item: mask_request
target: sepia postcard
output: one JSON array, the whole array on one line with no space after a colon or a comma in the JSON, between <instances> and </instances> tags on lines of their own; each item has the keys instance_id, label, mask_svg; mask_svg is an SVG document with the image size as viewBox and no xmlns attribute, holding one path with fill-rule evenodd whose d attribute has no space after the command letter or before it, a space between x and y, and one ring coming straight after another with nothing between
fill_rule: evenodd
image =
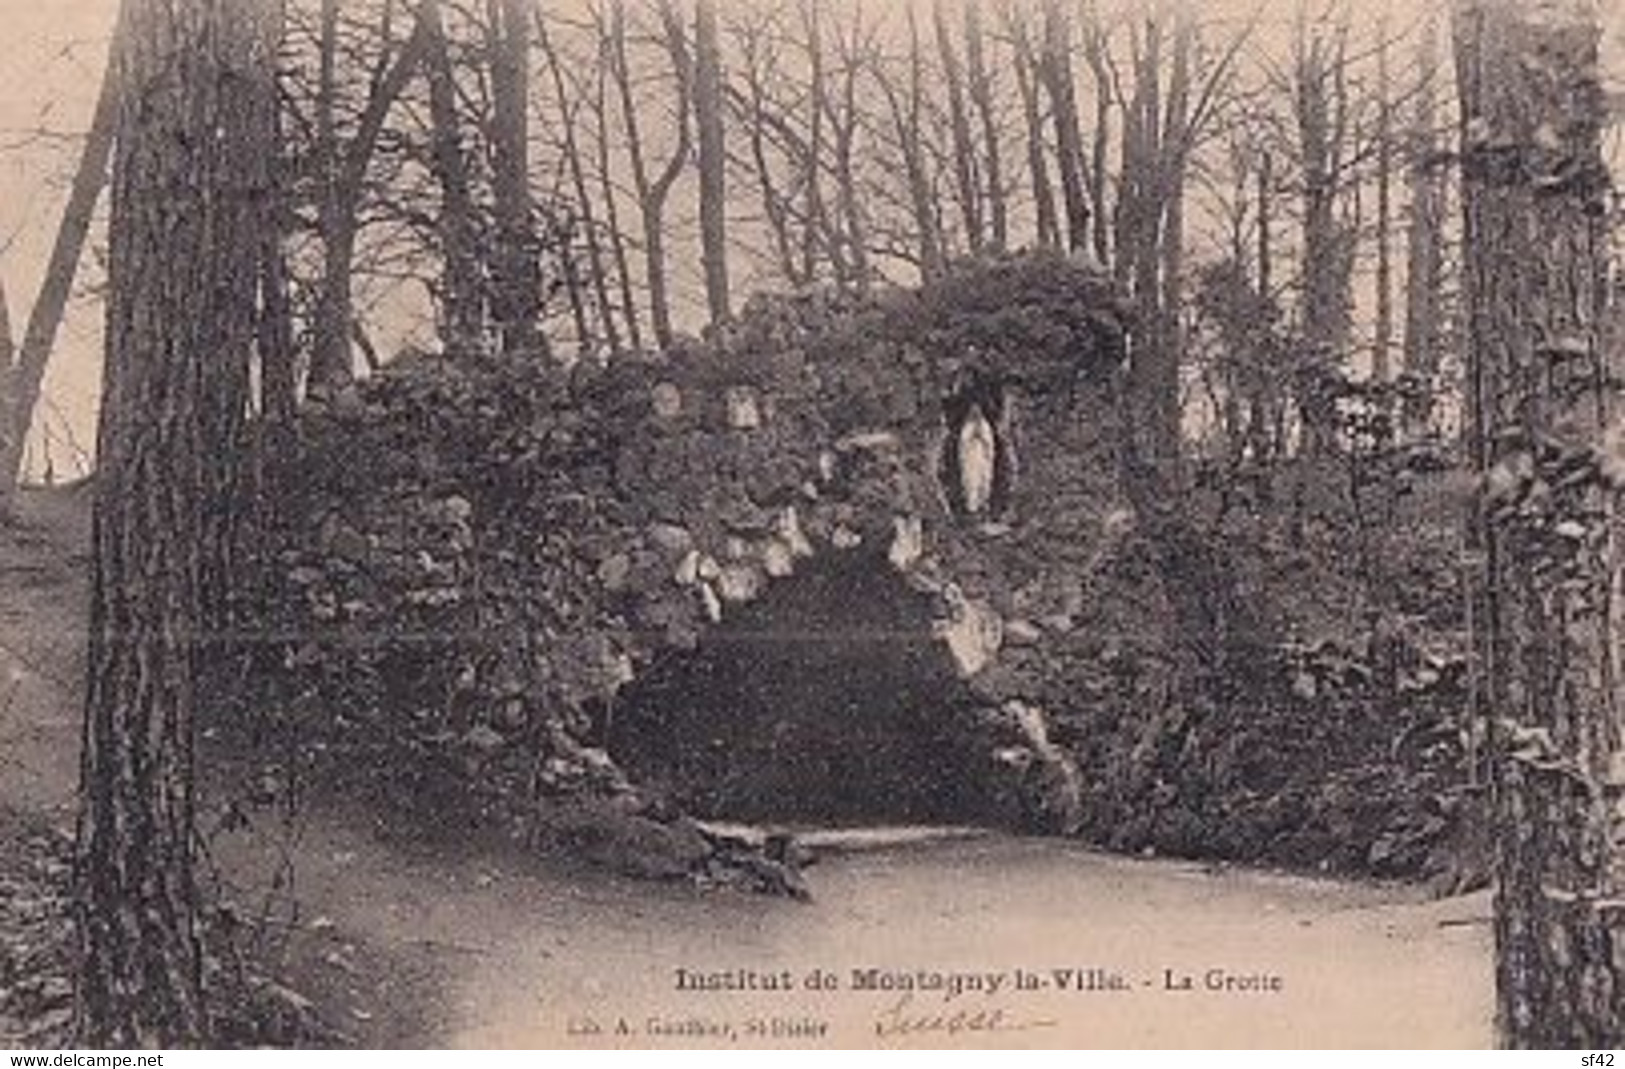
<instances>
[{"instance_id":1,"label":"sepia postcard","mask_svg":"<svg viewBox=\"0 0 1625 1069\"><path fill-rule=\"evenodd\" d=\"M0 404L0 1045L431 1048L1488 1048L1499 1044L1494 859L1511 838L1497 819L1484 584L1502 581L1474 523L1473 488L1523 476L1510 460L1487 475L1482 323L1533 256L1570 282L1551 402L1583 394L1619 320L1618 209L1601 174L1618 163L1625 13L1618 5L1357 0L0 0ZM1515 156L1553 163L1532 200L1502 193ZM1552 538L1590 547L1579 520L1551 520ZM1494 123L1548 112L1521 143ZM1518 735L1528 754L1566 734Z\"/></svg>"}]
</instances>

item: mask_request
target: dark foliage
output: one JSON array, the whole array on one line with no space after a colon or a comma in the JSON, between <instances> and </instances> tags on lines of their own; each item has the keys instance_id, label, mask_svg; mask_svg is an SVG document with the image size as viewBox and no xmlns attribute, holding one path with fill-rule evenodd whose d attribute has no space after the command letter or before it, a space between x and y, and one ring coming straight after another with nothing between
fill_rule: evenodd
<instances>
[{"instance_id":1,"label":"dark foliage","mask_svg":"<svg viewBox=\"0 0 1625 1069\"><path fill-rule=\"evenodd\" d=\"M755 300L727 331L665 357L566 371L479 356L412 356L306 416L296 507L264 563L278 639L265 647L273 713L247 726L298 741L333 778L369 780L384 798L442 821L457 813L527 829L547 806L574 813L557 841L591 840L589 854L633 851L668 877L716 869L717 853L653 788L631 784L603 746L602 703L659 657L690 648L711 624L690 572L718 548L718 589L763 581L753 562L785 509L799 507L814 540L845 524L864 537L889 539L894 514L931 512L909 458L838 445L880 426L928 436L946 395L986 379L1022 386L1059 428L1078 421L1073 404L1098 404L1122 358L1123 309L1099 277L1056 255L960 266L932 287L862 300L818 291ZM1150 524L1105 548L1082 582L1083 606L1056 624L1035 615L975 687L990 705L985 728L1029 700L1049 712L1049 739L1017 725L987 729L977 744L993 755L1032 751L1010 767L1030 779L1010 809L1024 826L1069 829L1045 793L1082 790L1082 833L1113 847L1391 876L1445 870L1466 787L1458 620L1436 609L1453 603L1453 501L1426 464L1388 446L1378 427L1345 452L1270 467L1206 468L1178 510L1187 542L1173 544ZM944 529L936 534L941 562L1012 608L1058 579L1052 518L1003 539ZM1104 441L1097 456L1052 458L1054 477L1078 481L1025 507L1110 511L1088 488L1111 483L1115 454ZM1172 626L1170 580L1210 590L1213 610ZM1065 752L1082 771L1081 787L1036 754ZM1382 407L1354 396L1338 401L1357 415Z\"/></svg>"},{"instance_id":2,"label":"dark foliage","mask_svg":"<svg viewBox=\"0 0 1625 1069\"><path fill-rule=\"evenodd\" d=\"M391 800L446 817L512 794L529 794L556 779L610 774L587 759L572 767L549 762L569 747L573 709L599 689L613 659L603 637L615 624L606 620L587 544L605 539L614 522L610 442L595 406L562 375L535 363L415 356L307 418L304 465L290 480L301 496L293 526L269 568L270 599L289 638L273 650L285 727L331 758L316 767L376 775L370 785L389 792Z\"/></svg>"},{"instance_id":3,"label":"dark foliage","mask_svg":"<svg viewBox=\"0 0 1625 1069\"><path fill-rule=\"evenodd\" d=\"M73 944L69 906L72 842L37 819L0 808L0 1047L31 1049L61 1048L72 1039ZM299 1048L349 1046L354 1041L333 1023L278 970L284 962L256 932L228 909L216 908L205 913L205 982L213 1041L225 1048Z\"/></svg>"}]
</instances>

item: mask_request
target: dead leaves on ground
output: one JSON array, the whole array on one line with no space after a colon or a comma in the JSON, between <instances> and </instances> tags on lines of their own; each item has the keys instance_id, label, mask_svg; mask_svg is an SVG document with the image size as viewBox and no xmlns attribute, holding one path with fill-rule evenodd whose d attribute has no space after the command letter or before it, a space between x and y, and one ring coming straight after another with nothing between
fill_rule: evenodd
<instances>
[{"instance_id":1,"label":"dead leaves on ground","mask_svg":"<svg viewBox=\"0 0 1625 1069\"><path fill-rule=\"evenodd\" d=\"M68 898L71 844L65 836L49 830L33 830L12 837L0 829L0 1046L12 1048L53 1048L67 1044L71 1022L72 1004L70 912Z\"/></svg>"}]
</instances>

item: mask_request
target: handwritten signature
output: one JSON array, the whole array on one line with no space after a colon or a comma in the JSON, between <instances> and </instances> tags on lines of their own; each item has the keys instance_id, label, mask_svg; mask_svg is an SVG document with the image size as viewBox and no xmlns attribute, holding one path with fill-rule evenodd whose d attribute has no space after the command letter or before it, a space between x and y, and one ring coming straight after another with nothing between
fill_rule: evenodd
<instances>
[{"instance_id":1,"label":"handwritten signature","mask_svg":"<svg viewBox=\"0 0 1625 1069\"><path fill-rule=\"evenodd\" d=\"M969 1033L1002 1033L1056 1027L1058 1022L1049 1019L1023 1020L1014 1017L1007 1007L997 1005L920 1007L915 1004L912 992L904 992L874 1020L875 1036L881 1039L891 1039L928 1035L952 1036Z\"/></svg>"}]
</instances>

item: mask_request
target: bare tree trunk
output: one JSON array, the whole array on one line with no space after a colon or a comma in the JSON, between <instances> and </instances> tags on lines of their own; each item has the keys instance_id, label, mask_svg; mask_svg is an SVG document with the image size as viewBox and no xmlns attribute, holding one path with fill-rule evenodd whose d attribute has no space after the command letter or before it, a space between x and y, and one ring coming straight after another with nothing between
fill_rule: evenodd
<instances>
[{"instance_id":1,"label":"bare tree trunk","mask_svg":"<svg viewBox=\"0 0 1625 1069\"><path fill-rule=\"evenodd\" d=\"M536 37L546 62L558 103L564 143L565 158L585 232L585 240L596 308L610 352L619 355L623 348L619 331L614 319L614 310L609 294L609 284L598 224L594 214L577 134L576 106L569 99L559 55L552 44L540 7L534 9Z\"/></svg>"},{"instance_id":2,"label":"bare tree trunk","mask_svg":"<svg viewBox=\"0 0 1625 1069\"><path fill-rule=\"evenodd\" d=\"M9 299L5 290L3 278L0 278L0 383L4 383L6 378L10 375L15 357L15 344L12 332ZM9 408L9 397L0 393L0 413Z\"/></svg>"},{"instance_id":3,"label":"bare tree trunk","mask_svg":"<svg viewBox=\"0 0 1625 1069\"><path fill-rule=\"evenodd\" d=\"M479 254L480 234L473 198L472 185L462 143L462 122L458 112L457 91L438 0L418 0L417 19L423 29L427 46L433 170L441 191L441 207L438 225L443 263L441 302L442 331L448 348L456 353L481 345L485 334L486 300Z\"/></svg>"},{"instance_id":4,"label":"bare tree trunk","mask_svg":"<svg viewBox=\"0 0 1625 1069\"><path fill-rule=\"evenodd\" d=\"M1105 222L1109 217L1107 203L1107 175L1111 111L1113 103L1113 84L1109 66L1108 41L1105 30L1097 25L1089 27L1085 56L1095 84L1096 112L1092 143L1092 166L1089 178L1089 190L1095 224L1093 236L1095 257L1102 266L1109 266L1112 262L1111 233Z\"/></svg>"},{"instance_id":5,"label":"bare tree trunk","mask_svg":"<svg viewBox=\"0 0 1625 1069\"><path fill-rule=\"evenodd\" d=\"M1128 98L1123 103L1119 142L1119 171L1118 190L1111 223L1114 234L1112 244L1117 253L1110 266L1115 279L1125 287L1132 286L1137 264L1137 251L1143 247L1145 186L1144 163L1147 153L1143 146L1145 121L1143 60L1138 27L1130 26L1132 88L1125 91Z\"/></svg>"},{"instance_id":6,"label":"bare tree trunk","mask_svg":"<svg viewBox=\"0 0 1625 1069\"><path fill-rule=\"evenodd\" d=\"M1340 367L1346 351L1351 322L1353 233L1337 217L1347 107L1346 80L1348 26L1346 20L1332 28L1333 38L1329 43L1318 27L1311 33L1300 21L1295 40L1296 61L1295 84L1298 137L1303 158L1302 273L1301 327L1312 358L1323 371ZM1313 456L1332 450L1336 434L1331 399L1311 380L1299 399L1304 428L1304 450Z\"/></svg>"},{"instance_id":7,"label":"bare tree trunk","mask_svg":"<svg viewBox=\"0 0 1625 1069\"><path fill-rule=\"evenodd\" d=\"M1256 185L1257 195L1257 265L1258 289L1261 296L1268 299L1272 296L1273 284L1273 239L1271 219L1274 208L1274 180L1272 156L1267 151L1262 154L1257 173Z\"/></svg>"},{"instance_id":8,"label":"bare tree trunk","mask_svg":"<svg viewBox=\"0 0 1625 1069\"><path fill-rule=\"evenodd\" d=\"M745 40L743 62L746 97L735 104L741 119L746 125L752 162L761 196L763 212L784 279L795 288L811 280L814 263L811 249L815 232L810 215L803 222L801 241L793 234L791 194L779 188L775 181L773 164L769 154L769 126L776 121L769 113L767 80L773 63L773 51L764 34L752 34ZM781 122L780 134L787 134Z\"/></svg>"},{"instance_id":9,"label":"bare tree trunk","mask_svg":"<svg viewBox=\"0 0 1625 1069\"><path fill-rule=\"evenodd\" d=\"M341 142L336 127L339 0L323 0L320 15L319 63L315 157L320 180L318 226L323 248L323 269L314 318L309 387L315 394L343 388L353 379L351 336L354 317L353 262L359 238L367 172L389 113L417 69L427 39L421 22L393 57L386 48L371 79L371 89L349 143Z\"/></svg>"},{"instance_id":10,"label":"bare tree trunk","mask_svg":"<svg viewBox=\"0 0 1625 1069\"><path fill-rule=\"evenodd\" d=\"M985 53L986 44L980 17L980 0L966 0L965 19L966 56L971 97L980 122L985 162L984 191L988 204L991 243L1000 250L1007 248L1009 242L1008 199L1004 184L1000 131L994 94L995 78L987 63Z\"/></svg>"},{"instance_id":11,"label":"bare tree trunk","mask_svg":"<svg viewBox=\"0 0 1625 1069\"><path fill-rule=\"evenodd\" d=\"M841 282L862 292L867 290L871 281L868 254L868 231L863 201L859 195L856 162L856 141L861 115L857 98L858 78L864 66L864 58L860 53L864 24L860 7L854 16L850 41L841 40L841 87L838 97L834 92L823 93L823 108L832 125L834 165L840 216L844 235L845 251L842 259L846 276Z\"/></svg>"},{"instance_id":12,"label":"bare tree trunk","mask_svg":"<svg viewBox=\"0 0 1625 1069\"><path fill-rule=\"evenodd\" d=\"M39 292L32 307L15 359L0 364L0 473L0 513L8 509L20 478L25 445L39 397L47 364L72 291L72 287L99 195L106 181L119 99L116 64L111 57L101 86L88 137L83 149Z\"/></svg>"},{"instance_id":13,"label":"bare tree trunk","mask_svg":"<svg viewBox=\"0 0 1625 1069\"><path fill-rule=\"evenodd\" d=\"M819 246L824 246L839 278L846 273L840 263L843 253L829 222L822 191L826 69L820 6L816 0L804 1L800 6L801 21L808 55L807 142L802 178L805 190L806 220L802 235L800 274L809 282L817 277Z\"/></svg>"},{"instance_id":14,"label":"bare tree trunk","mask_svg":"<svg viewBox=\"0 0 1625 1069\"><path fill-rule=\"evenodd\" d=\"M587 309L587 293L574 252L576 221L572 218L566 221L559 236L563 253L560 264L565 293L569 304L579 351L582 355L590 353L595 343L595 339Z\"/></svg>"},{"instance_id":15,"label":"bare tree trunk","mask_svg":"<svg viewBox=\"0 0 1625 1069\"><path fill-rule=\"evenodd\" d=\"M1081 139L1071 56L1073 41L1072 25L1063 0L1046 0L1044 10L1044 43L1041 67L1043 83L1049 97L1056 134L1057 162L1067 221L1068 250L1076 252L1089 249L1091 212L1086 191L1088 182Z\"/></svg>"},{"instance_id":16,"label":"bare tree trunk","mask_svg":"<svg viewBox=\"0 0 1625 1069\"><path fill-rule=\"evenodd\" d=\"M1284 415L1281 402L1282 385L1277 378L1283 369L1265 367L1252 371L1249 404L1248 432L1254 460L1262 464L1271 464L1284 450ZM1257 271L1259 296L1265 301L1273 304L1274 270L1273 234L1270 223L1274 212L1274 177L1272 156L1266 151L1260 161L1256 180L1257 200Z\"/></svg>"},{"instance_id":17,"label":"bare tree trunk","mask_svg":"<svg viewBox=\"0 0 1625 1069\"><path fill-rule=\"evenodd\" d=\"M980 252L983 241L982 205L977 176L977 163L966 98L965 77L952 40L945 0L935 0L933 11L935 41L947 91L955 184L968 248L973 253Z\"/></svg>"},{"instance_id":18,"label":"bare tree trunk","mask_svg":"<svg viewBox=\"0 0 1625 1069\"><path fill-rule=\"evenodd\" d=\"M256 118L256 140L264 146L266 197L261 226L262 246L260 256L260 307L256 346L259 354L261 410L265 426L260 465L262 485L274 487L280 484L278 466L293 457L297 442L297 362L287 245L293 213L287 191L287 172L277 74L274 61L261 72L266 81L257 98L261 112ZM286 15L284 0L270 0L261 15L262 47L271 57L280 54Z\"/></svg>"},{"instance_id":19,"label":"bare tree trunk","mask_svg":"<svg viewBox=\"0 0 1625 1069\"><path fill-rule=\"evenodd\" d=\"M270 81L254 69L271 58L258 46L253 0L127 0L115 49L124 86L114 167L104 399L99 429L93 587L74 902L80 953L76 1005L76 1044L104 1048L181 1047L207 1041L196 886L193 877L193 730L197 671L210 652L210 627L220 620L238 461L262 247L257 225L265 190L256 187L258 94Z\"/></svg>"},{"instance_id":20,"label":"bare tree trunk","mask_svg":"<svg viewBox=\"0 0 1625 1069\"><path fill-rule=\"evenodd\" d=\"M686 166L692 143L690 116L693 78L692 62L683 25L668 0L660 0L659 10L663 31L662 42L671 60L676 92L675 109L678 141L667 163L658 176L651 176L646 163L629 59L624 0L611 0L610 32L614 73L620 102L630 165L642 219L646 283L648 289L651 321L657 345L663 350L671 348L674 338L666 272L664 210L671 189Z\"/></svg>"},{"instance_id":21,"label":"bare tree trunk","mask_svg":"<svg viewBox=\"0 0 1625 1069\"><path fill-rule=\"evenodd\" d=\"M1006 22L1016 47L1016 69L1018 93L1021 99L1026 137L1027 162L1036 215L1036 241L1040 246L1053 248L1061 245L1055 198L1049 175L1039 94L1042 82L1042 66L1034 52L1024 15L1013 7L1006 10Z\"/></svg>"},{"instance_id":22,"label":"bare tree trunk","mask_svg":"<svg viewBox=\"0 0 1625 1069\"><path fill-rule=\"evenodd\" d=\"M1441 353L1440 298L1443 270L1444 181L1437 155L1436 115L1438 63L1437 28L1431 18L1424 28L1418 48L1417 77L1414 122L1411 133L1409 167L1410 217L1406 241L1406 270L1403 351L1404 372L1413 385L1402 409L1405 436L1413 439L1426 433L1432 420L1433 404Z\"/></svg>"},{"instance_id":23,"label":"bare tree trunk","mask_svg":"<svg viewBox=\"0 0 1625 1069\"><path fill-rule=\"evenodd\" d=\"M1495 919L1499 1032L1508 1048L1610 1048L1625 1035L1625 967L1616 929L1625 873L1616 815L1625 697L1621 672L1622 538L1619 490L1597 466L1607 428L1617 413L1618 381L1600 344L1606 297L1599 279L1610 181L1601 151L1602 108L1595 9L1587 4L1555 4L1537 9L1509 0L1462 0L1455 16L1455 43L1462 115L1465 274L1474 449L1487 488L1477 520L1487 562L1478 602L1486 611L1476 650L1487 677L1497 844Z\"/></svg>"},{"instance_id":24,"label":"bare tree trunk","mask_svg":"<svg viewBox=\"0 0 1625 1069\"><path fill-rule=\"evenodd\" d=\"M911 9L908 18L910 35L909 82L906 102L883 72L877 67L874 75L887 101L903 162L918 251L917 257L921 278L928 281L940 277L945 267L945 256L936 214L936 204L923 141L923 114L924 77L922 52L916 20Z\"/></svg>"},{"instance_id":25,"label":"bare tree trunk","mask_svg":"<svg viewBox=\"0 0 1625 1069\"><path fill-rule=\"evenodd\" d=\"M1160 228L1161 273L1157 303L1160 325L1157 331L1160 353L1148 382L1158 451L1163 460L1177 470L1181 462L1181 428L1180 377L1186 354L1181 313L1184 302L1184 219L1188 126L1192 119L1191 84L1196 38L1195 21L1187 9L1180 9L1176 15L1172 59L1156 169L1157 202L1163 219Z\"/></svg>"},{"instance_id":26,"label":"bare tree trunk","mask_svg":"<svg viewBox=\"0 0 1625 1069\"><path fill-rule=\"evenodd\" d=\"M598 12L600 35L595 97L597 113L597 163L600 192L605 208L608 238L616 272L621 311L631 349L637 353L643 349L642 328L634 293L625 236L621 227L618 196L613 173L610 136L610 107L608 99L608 84L612 59L612 44L601 8Z\"/></svg>"},{"instance_id":27,"label":"bare tree trunk","mask_svg":"<svg viewBox=\"0 0 1625 1069\"><path fill-rule=\"evenodd\" d=\"M1379 27L1377 86L1376 189L1376 269L1374 282L1376 297L1372 377L1378 384L1387 384L1392 380L1393 301L1391 224L1392 220L1391 200L1393 145L1393 130L1388 55L1388 27L1385 20Z\"/></svg>"},{"instance_id":28,"label":"bare tree trunk","mask_svg":"<svg viewBox=\"0 0 1625 1069\"><path fill-rule=\"evenodd\" d=\"M1116 266L1130 288L1143 328L1132 338L1129 374L1129 397L1137 456L1167 491L1180 485L1180 377L1183 347L1180 317L1183 263L1183 197L1185 149L1191 117L1191 67L1195 38L1194 21L1181 14L1171 44L1173 49L1166 98L1161 86L1165 29L1150 17L1134 33L1134 90L1125 117Z\"/></svg>"},{"instance_id":29,"label":"bare tree trunk","mask_svg":"<svg viewBox=\"0 0 1625 1069\"><path fill-rule=\"evenodd\" d=\"M920 239L922 275L926 280L940 276L946 268L947 250L942 230L938 199L928 160L925 139L925 81L924 52L913 13L909 17L910 40L906 148L910 192Z\"/></svg>"},{"instance_id":30,"label":"bare tree trunk","mask_svg":"<svg viewBox=\"0 0 1625 1069\"><path fill-rule=\"evenodd\" d=\"M352 299L351 266L358 222L342 202L341 154L337 131L337 64L339 0L322 0L319 13L317 86L314 158L320 189L316 218L323 249L322 279L313 321L309 387L316 394L345 387L353 378L348 328Z\"/></svg>"},{"instance_id":31,"label":"bare tree trunk","mask_svg":"<svg viewBox=\"0 0 1625 1069\"><path fill-rule=\"evenodd\" d=\"M724 137L722 71L714 0L697 0L695 22L695 84L694 99L698 137L702 262L709 315L713 324L722 324L731 318L726 239L726 149Z\"/></svg>"},{"instance_id":32,"label":"bare tree trunk","mask_svg":"<svg viewBox=\"0 0 1625 1069\"><path fill-rule=\"evenodd\" d=\"M530 191L528 130L530 14L526 0L486 0L492 38L491 87L494 120L490 138L495 235L491 269L491 310L504 352L545 357L548 349L540 330L542 277L536 215Z\"/></svg>"},{"instance_id":33,"label":"bare tree trunk","mask_svg":"<svg viewBox=\"0 0 1625 1069\"><path fill-rule=\"evenodd\" d=\"M1303 255L1303 330L1311 345L1329 354L1339 351L1347 334L1350 301L1341 266L1344 256L1341 245L1348 238L1336 215L1341 154L1346 133L1342 121L1346 106L1343 96L1343 71L1347 63L1346 48L1347 25L1334 27L1335 40L1328 44L1317 29L1311 38L1299 31L1296 101L1299 140L1304 160Z\"/></svg>"}]
</instances>

